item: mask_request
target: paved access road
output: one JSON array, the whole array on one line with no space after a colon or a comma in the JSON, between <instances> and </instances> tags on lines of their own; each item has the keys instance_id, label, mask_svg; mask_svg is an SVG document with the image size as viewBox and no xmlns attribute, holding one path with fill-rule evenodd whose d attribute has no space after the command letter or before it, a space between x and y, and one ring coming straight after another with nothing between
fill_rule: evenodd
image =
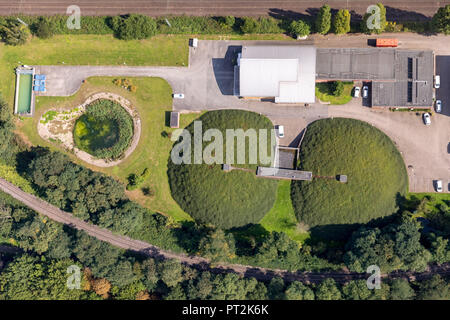
<instances>
[{"instance_id":1,"label":"paved access road","mask_svg":"<svg viewBox=\"0 0 450 320\"><path fill-rule=\"evenodd\" d=\"M211 267L208 260L204 258L196 256L189 256L164 250L145 242L120 235L114 234L110 231L85 222L34 196L23 191L19 188L3 179L0 178L0 190L10 195L28 207L41 214L55 221L83 231L99 240L110 243L111 245L128 250L135 251L154 258L161 259L176 259L183 263L202 270L209 270L216 273L230 272L245 276L254 277L259 280L269 280L276 276L282 277L286 280L291 281L295 280L308 283L320 282L326 278L332 278L339 282L343 283L350 280L363 279L367 278L367 274L344 272L320 273L293 273L285 270L269 269L235 264L219 265L216 267ZM405 277L412 280L417 279L426 278L434 274L438 274L445 275L450 274L450 264L446 264L439 266L430 266L428 270L422 273L398 272L388 275L382 275L383 278L390 277Z\"/></svg>"},{"instance_id":2,"label":"paved access road","mask_svg":"<svg viewBox=\"0 0 450 320\"><path fill-rule=\"evenodd\" d=\"M355 16L359 17L365 13L368 7L377 1L359 0L126 0L20 0L16 1L0 0L0 14L6 15L18 13L40 15L65 14L68 6L79 5L82 15L111 15L131 13L140 13L152 16L173 15L194 15L198 16L207 15L257 16L262 15L299 17L306 15L316 14L317 8L327 3L334 9L347 9L354 12ZM427 20L436 12L439 7L450 3L448 0L438 1L408 0L386 0L382 2L387 7L387 17L391 20Z\"/></svg>"}]
</instances>

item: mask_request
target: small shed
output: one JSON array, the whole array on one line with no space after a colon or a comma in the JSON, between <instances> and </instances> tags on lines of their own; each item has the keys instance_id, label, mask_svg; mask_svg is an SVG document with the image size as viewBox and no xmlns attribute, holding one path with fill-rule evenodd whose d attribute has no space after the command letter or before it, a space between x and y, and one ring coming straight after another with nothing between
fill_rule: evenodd
<instances>
[{"instance_id":1,"label":"small shed","mask_svg":"<svg viewBox=\"0 0 450 320\"><path fill-rule=\"evenodd\" d=\"M171 112L170 117L170 127L173 128L179 128L179 119L180 115L179 112Z\"/></svg>"},{"instance_id":2,"label":"small shed","mask_svg":"<svg viewBox=\"0 0 450 320\"><path fill-rule=\"evenodd\" d=\"M197 48L198 44L198 39L197 38L193 38L191 42L193 48Z\"/></svg>"},{"instance_id":3,"label":"small shed","mask_svg":"<svg viewBox=\"0 0 450 320\"><path fill-rule=\"evenodd\" d=\"M338 181L342 183L346 183L347 181L347 176L345 175L339 175L338 177Z\"/></svg>"}]
</instances>

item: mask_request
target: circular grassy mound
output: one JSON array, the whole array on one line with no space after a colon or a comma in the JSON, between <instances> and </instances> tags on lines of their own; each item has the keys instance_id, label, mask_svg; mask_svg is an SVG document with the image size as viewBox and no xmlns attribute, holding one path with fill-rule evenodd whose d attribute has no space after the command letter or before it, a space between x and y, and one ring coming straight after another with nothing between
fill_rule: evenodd
<instances>
[{"instance_id":1,"label":"circular grassy mound","mask_svg":"<svg viewBox=\"0 0 450 320\"><path fill-rule=\"evenodd\" d=\"M277 181L269 179L257 178L256 173L257 164L249 164L248 155L248 143L246 143L246 157L245 164L236 164L232 165L249 171L233 170L229 172L223 172L221 164L175 164L169 158L168 169L168 174L172 195L183 210L189 214L199 223L212 224L221 228L228 228L241 226L251 223L258 223L262 218L272 207L276 196ZM223 136L223 160L225 164L226 154L226 143L231 142L226 139L226 129L242 129L246 131L252 127L257 132L261 129L271 130L273 126L269 119L251 112L236 110L221 110L205 113L198 121L202 122L203 133L212 128L219 129ZM191 123L186 129L193 135L194 123ZM203 150L212 142L203 142ZM268 139L267 150L270 150L270 139ZM193 145L194 138L192 138L192 150L194 150ZM236 139L235 148L238 144Z\"/></svg>"},{"instance_id":2,"label":"circular grassy mound","mask_svg":"<svg viewBox=\"0 0 450 320\"><path fill-rule=\"evenodd\" d=\"M311 227L329 225L346 225L356 223L365 223L372 219L392 214L395 210L397 197L406 193L407 189L407 174L402 157L390 139L384 133L365 122L351 119L337 118L316 121L309 126L302 144L300 154L300 166L302 170L312 171L314 175L322 177L315 177L312 182L302 181L292 181L291 197L298 220L305 223ZM336 175L347 175L348 183L337 182Z\"/></svg>"},{"instance_id":3,"label":"circular grassy mound","mask_svg":"<svg viewBox=\"0 0 450 320\"><path fill-rule=\"evenodd\" d=\"M98 158L107 159L116 159L120 157L129 145L133 135L133 122L131 117L127 111L118 103L107 99L102 99L94 102L86 107L85 113L75 122L73 135L75 145L80 149Z\"/></svg>"}]
</instances>

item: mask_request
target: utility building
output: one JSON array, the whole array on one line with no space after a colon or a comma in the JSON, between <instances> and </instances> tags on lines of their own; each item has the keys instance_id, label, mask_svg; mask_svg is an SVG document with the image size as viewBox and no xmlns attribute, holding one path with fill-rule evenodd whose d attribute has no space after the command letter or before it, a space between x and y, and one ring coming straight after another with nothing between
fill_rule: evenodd
<instances>
[{"instance_id":1,"label":"utility building","mask_svg":"<svg viewBox=\"0 0 450 320\"><path fill-rule=\"evenodd\" d=\"M303 46L281 45L279 46L244 46L238 57L238 64L234 80L239 82L234 88L239 88L239 92L235 92L235 94L245 98L262 98L273 99L275 103L315 103L316 49L312 46Z\"/></svg>"}]
</instances>

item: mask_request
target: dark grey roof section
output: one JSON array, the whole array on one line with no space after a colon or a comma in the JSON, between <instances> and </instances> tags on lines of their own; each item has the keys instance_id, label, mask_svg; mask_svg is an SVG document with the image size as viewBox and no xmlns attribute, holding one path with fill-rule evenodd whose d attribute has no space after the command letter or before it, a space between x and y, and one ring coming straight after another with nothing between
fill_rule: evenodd
<instances>
[{"instance_id":1,"label":"dark grey roof section","mask_svg":"<svg viewBox=\"0 0 450 320\"><path fill-rule=\"evenodd\" d=\"M376 48L317 48L316 69L317 79L338 80L369 80L388 79L393 80L395 77L395 72L393 67L395 63L395 49L383 48L384 49Z\"/></svg>"},{"instance_id":2,"label":"dark grey roof section","mask_svg":"<svg viewBox=\"0 0 450 320\"><path fill-rule=\"evenodd\" d=\"M424 51L396 50L395 71L395 82L379 81L372 82L372 89L371 93L372 97L371 106L394 107L430 107L433 103L432 97L434 66L434 59L432 51Z\"/></svg>"},{"instance_id":3,"label":"dark grey roof section","mask_svg":"<svg viewBox=\"0 0 450 320\"><path fill-rule=\"evenodd\" d=\"M357 49L349 48L319 48L317 52L317 80L353 80L372 81L371 96L371 106L392 107L430 107L433 103L432 99L434 64L434 56L432 50L405 50L390 48L361 48Z\"/></svg>"}]
</instances>

